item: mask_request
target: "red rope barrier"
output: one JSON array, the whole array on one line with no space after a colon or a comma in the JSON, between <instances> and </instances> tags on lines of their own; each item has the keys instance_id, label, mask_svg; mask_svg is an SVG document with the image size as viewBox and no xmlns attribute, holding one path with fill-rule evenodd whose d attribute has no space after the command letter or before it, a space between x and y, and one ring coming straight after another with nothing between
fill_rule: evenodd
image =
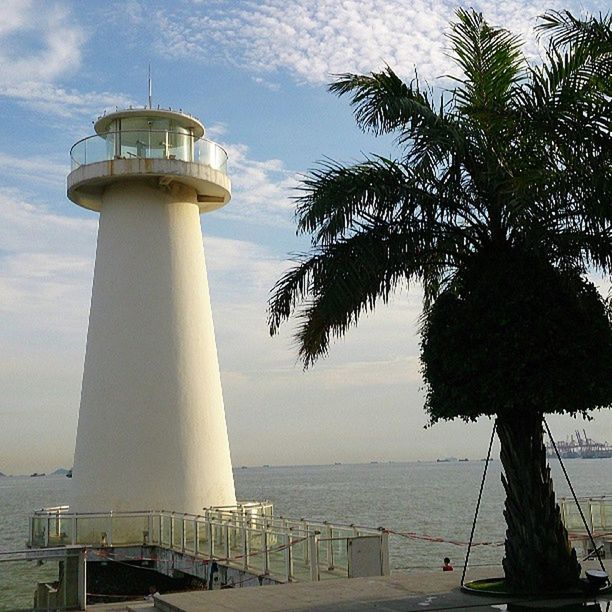
<instances>
[{"instance_id":1,"label":"red rope barrier","mask_svg":"<svg viewBox=\"0 0 612 612\"><path fill-rule=\"evenodd\" d=\"M469 544L467 541L451 540L440 537L422 534L418 534L415 532L403 532L391 530L387 530L388 533L411 539L430 542L450 544L457 546L466 546ZM471 546L501 546L505 543L502 541L483 541L479 542L473 542Z\"/></svg>"}]
</instances>

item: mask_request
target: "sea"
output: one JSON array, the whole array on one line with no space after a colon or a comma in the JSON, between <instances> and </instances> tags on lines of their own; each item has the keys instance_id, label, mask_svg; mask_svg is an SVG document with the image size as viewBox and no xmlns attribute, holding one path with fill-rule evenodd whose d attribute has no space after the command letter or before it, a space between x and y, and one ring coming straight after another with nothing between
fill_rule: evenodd
<instances>
[{"instance_id":1,"label":"sea","mask_svg":"<svg viewBox=\"0 0 612 612\"><path fill-rule=\"evenodd\" d=\"M445 462L402 462L300 466L268 466L234 469L237 498L241 500L272 500L277 515L391 529L390 559L393 572L415 572L440 568L444 557L448 556L457 569L461 569L465 557L479 491L486 461L449 461ZM28 531L28 517L32 510L69 503L72 480L62 476L0 478L0 551L24 549ZM474 539L478 544L470 552L470 567L501 564L503 546L481 544L503 541L505 529L503 515L504 494L500 479L501 467L497 459L489 463ZM42 565L31 562L0 562L0 610L28 609L32 604L33 593L37 582L54 580L57 576L57 562L48 562ZM577 496L612 495L612 459L572 459L564 462ZM550 460L557 496L570 496L570 489L557 462Z\"/></svg>"}]
</instances>

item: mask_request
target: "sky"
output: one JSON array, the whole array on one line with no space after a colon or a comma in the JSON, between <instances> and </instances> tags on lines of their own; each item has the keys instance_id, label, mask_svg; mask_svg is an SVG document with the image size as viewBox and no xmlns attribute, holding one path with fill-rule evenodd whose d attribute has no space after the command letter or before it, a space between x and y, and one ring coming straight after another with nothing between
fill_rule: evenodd
<instances>
[{"instance_id":1,"label":"sky","mask_svg":"<svg viewBox=\"0 0 612 612\"><path fill-rule=\"evenodd\" d=\"M308 242L295 234L292 198L301 175L327 156L350 164L370 152L393 155L393 141L359 133L347 102L325 91L335 73L376 71L387 64L408 80L417 65L421 78L438 88L455 69L446 52L445 32L456 8L465 4L444 0L292 0L56 1L2 0L0 8L0 472L16 474L71 466L76 433L97 231L97 215L72 204L64 194L71 145L94 132L91 124L103 111L147 103L147 65L152 65L154 105L183 109L202 119L209 137L227 149L234 197L227 207L201 217L233 465L431 460L450 456L476 458L485 457L492 421L441 423L427 429L419 365L418 320L422 302L418 288L399 291L388 306L381 306L330 348L330 354L305 373L297 359L290 324L272 339L266 327L266 307L271 287L290 264L291 254L307 250ZM538 49L530 32L537 16L547 8L594 12L607 10L607 1L575 2L508 0L502 3L477 1L470 4L494 23L524 34L527 53L537 60ZM612 442L612 412L607 410L588 422L567 417L550 417L553 432L559 440L583 426L591 437Z\"/></svg>"}]
</instances>

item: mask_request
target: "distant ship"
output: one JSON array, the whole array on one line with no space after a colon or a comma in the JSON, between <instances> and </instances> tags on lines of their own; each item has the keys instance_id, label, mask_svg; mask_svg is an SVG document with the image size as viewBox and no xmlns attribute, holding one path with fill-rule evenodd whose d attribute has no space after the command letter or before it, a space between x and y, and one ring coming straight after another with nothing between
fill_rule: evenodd
<instances>
[{"instance_id":1,"label":"distant ship","mask_svg":"<svg viewBox=\"0 0 612 612\"><path fill-rule=\"evenodd\" d=\"M612 458L612 447L606 442L599 442L589 438L583 428L582 434L577 429L575 432L576 437L572 436L564 441L560 441L556 442L557 449L562 459L580 458L585 459ZM556 457L556 453L552 443L546 445L547 457L552 458Z\"/></svg>"},{"instance_id":2,"label":"distant ship","mask_svg":"<svg viewBox=\"0 0 612 612\"><path fill-rule=\"evenodd\" d=\"M39 473L35 472L31 474L30 477L43 477L47 475L44 473Z\"/></svg>"}]
</instances>

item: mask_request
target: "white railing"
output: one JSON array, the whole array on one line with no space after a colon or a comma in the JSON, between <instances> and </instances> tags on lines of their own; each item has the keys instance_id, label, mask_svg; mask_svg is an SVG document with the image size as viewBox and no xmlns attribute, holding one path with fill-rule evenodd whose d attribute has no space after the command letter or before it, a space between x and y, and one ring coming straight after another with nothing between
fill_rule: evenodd
<instances>
[{"instance_id":1,"label":"white railing","mask_svg":"<svg viewBox=\"0 0 612 612\"><path fill-rule=\"evenodd\" d=\"M255 503L229 508L209 508L199 515L160 511L88 513L71 513L67 507L48 508L37 512L30 518L30 547L37 548L77 545L101 549L114 547L157 546L196 558L215 560L224 565L257 575L267 575L279 581L318 581L322 574L339 578L372 574L372 567L377 568L374 575L385 575L389 573L388 536L386 531L367 528L277 517L271 515L272 505L268 503ZM365 539L360 546L352 546L356 539Z\"/></svg>"},{"instance_id":2,"label":"white railing","mask_svg":"<svg viewBox=\"0 0 612 612\"><path fill-rule=\"evenodd\" d=\"M227 175L227 152L219 145L206 139L196 138L190 134L175 130L123 130L93 135L80 140L71 147L70 154L72 171L83 165L119 159L161 159L187 161L208 166Z\"/></svg>"},{"instance_id":3,"label":"white railing","mask_svg":"<svg viewBox=\"0 0 612 612\"><path fill-rule=\"evenodd\" d=\"M604 495L598 496L578 498L578 502L583 513L590 531L593 533L609 533L612 535L612 495ZM560 508L562 518L566 528L570 534L577 533L586 532L586 530L578 507L573 498L560 498L558 501Z\"/></svg>"}]
</instances>

